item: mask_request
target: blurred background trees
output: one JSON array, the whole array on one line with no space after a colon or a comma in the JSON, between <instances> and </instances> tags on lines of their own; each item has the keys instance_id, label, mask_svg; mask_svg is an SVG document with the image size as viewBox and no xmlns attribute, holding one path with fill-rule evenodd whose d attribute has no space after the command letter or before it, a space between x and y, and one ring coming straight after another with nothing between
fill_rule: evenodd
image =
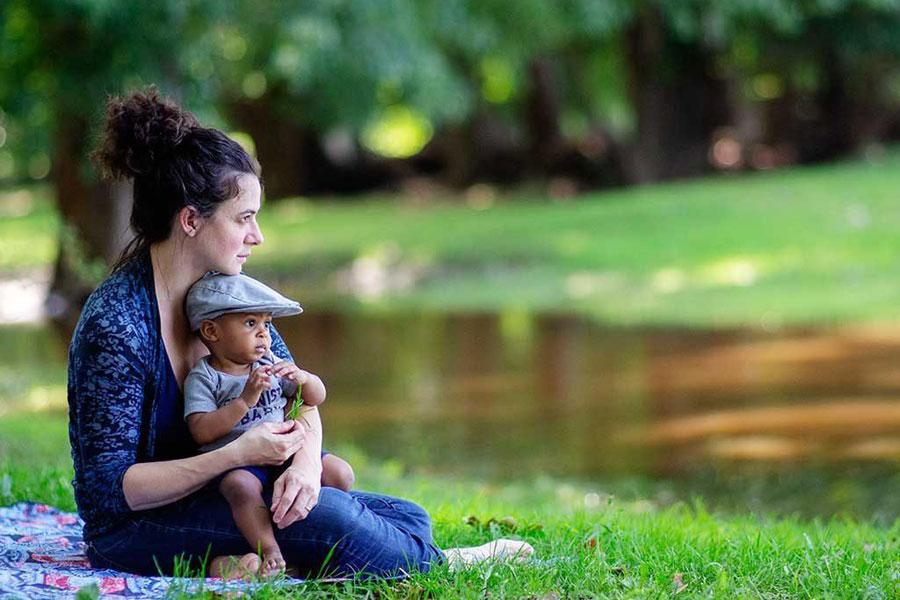
<instances>
[{"instance_id":1,"label":"blurred background trees","mask_svg":"<svg viewBox=\"0 0 900 600\"><path fill-rule=\"evenodd\" d=\"M6 0L0 10L0 183L49 180L66 224L53 286L59 298L77 301L91 287L82 265L111 261L125 237L129 188L102 184L86 160L102 121L105 96L152 83L190 107L205 122L231 132L255 150L264 168L268 197L355 192L425 180L456 188L482 182L546 181L552 194L565 195L589 188L650 182L720 170L766 169L878 150L878 144L900 138L900 0L816 0L800 3L783 0L518 0L314 0L294 5L267 0L108 2L101 0Z\"/></svg>"}]
</instances>

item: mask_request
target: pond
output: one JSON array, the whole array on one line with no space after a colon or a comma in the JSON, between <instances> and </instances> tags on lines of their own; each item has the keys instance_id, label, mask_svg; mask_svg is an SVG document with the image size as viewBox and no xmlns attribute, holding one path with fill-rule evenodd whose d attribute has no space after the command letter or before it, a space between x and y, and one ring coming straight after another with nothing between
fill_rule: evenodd
<instances>
[{"instance_id":1,"label":"pond","mask_svg":"<svg viewBox=\"0 0 900 600\"><path fill-rule=\"evenodd\" d=\"M661 504L701 497L709 507L726 510L761 510L824 516L839 514L890 521L900 515L900 327L851 327L806 329L702 331L654 329L612 329L569 317L515 312L479 315L369 315L310 312L299 317L279 320L278 326L300 364L324 377L330 393L323 410L327 447L356 448L371 458L394 461L409 471L492 480L526 480L544 475L590 483L605 492L650 498ZM23 344L55 359L39 367L62 381L65 358L61 343L34 342L34 335L5 335L6 386L17 386L16 373L27 371Z\"/></svg>"},{"instance_id":2,"label":"pond","mask_svg":"<svg viewBox=\"0 0 900 600\"><path fill-rule=\"evenodd\" d=\"M578 319L511 312L502 315L356 316L309 314L280 322L281 330L300 363L325 377L330 395L323 409L327 443L356 445L368 454L428 472L505 479L542 474L604 483L612 489L654 494L663 498L689 498L698 493L714 506L822 514L846 513L890 519L900 514L900 328L871 327L784 330L776 332L607 329Z\"/></svg>"}]
</instances>

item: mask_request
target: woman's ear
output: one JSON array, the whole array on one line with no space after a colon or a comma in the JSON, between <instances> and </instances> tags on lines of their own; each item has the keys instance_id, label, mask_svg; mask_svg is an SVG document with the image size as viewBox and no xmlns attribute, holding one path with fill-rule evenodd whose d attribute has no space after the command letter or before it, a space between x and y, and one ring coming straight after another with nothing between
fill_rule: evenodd
<instances>
[{"instance_id":1,"label":"woman's ear","mask_svg":"<svg viewBox=\"0 0 900 600\"><path fill-rule=\"evenodd\" d=\"M192 206L186 206L178 212L178 227L189 237L194 237L197 233L202 223L202 218L196 208Z\"/></svg>"},{"instance_id":2,"label":"woman's ear","mask_svg":"<svg viewBox=\"0 0 900 600\"><path fill-rule=\"evenodd\" d=\"M201 322L199 330L200 335L203 340L209 342L215 342L219 341L219 335L218 328L215 322L210 320L205 320Z\"/></svg>"}]
</instances>

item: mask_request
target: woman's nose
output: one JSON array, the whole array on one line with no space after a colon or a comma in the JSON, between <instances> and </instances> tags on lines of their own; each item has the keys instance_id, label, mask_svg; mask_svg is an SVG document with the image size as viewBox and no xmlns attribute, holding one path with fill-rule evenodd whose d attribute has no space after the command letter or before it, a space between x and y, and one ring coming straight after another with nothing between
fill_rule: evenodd
<instances>
[{"instance_id":1,"label":"woman's nose","mask_svg":"<svg viewBox=\"0 0 900 600\"><path fill-rule=\"evenodd\" d=\"M253 227L246 239L246 242L251 245L258 245L264 243L264 237L258 224L254 220Z\"/></svg>"}]
</instances>

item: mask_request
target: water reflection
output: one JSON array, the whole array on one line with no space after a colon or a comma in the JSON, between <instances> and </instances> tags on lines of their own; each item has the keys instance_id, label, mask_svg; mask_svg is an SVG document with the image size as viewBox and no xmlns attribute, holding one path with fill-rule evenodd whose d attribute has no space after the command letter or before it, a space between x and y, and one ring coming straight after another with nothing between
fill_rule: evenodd
<instances>
[{"instance_id":1,"label":"water reflection","mask_svg":"<svg viewBox=\"0 0 900 600\"><path fill-rule=\"evenodd\" d=\"M300 361L327 377L331 396L325 411L330 439L357 444L378 455L398 457L409 464L491 475L541 472L588 477L620 473L677 476L681 470L725 461L897 461L900 457L900 380L894 367L900 358L900 337L864 328L787 332L777 336L754 331L694 332L605 329L569 318L513 316L344 317L308 314L280 325Z\"/></svg>"}]
</instances>

